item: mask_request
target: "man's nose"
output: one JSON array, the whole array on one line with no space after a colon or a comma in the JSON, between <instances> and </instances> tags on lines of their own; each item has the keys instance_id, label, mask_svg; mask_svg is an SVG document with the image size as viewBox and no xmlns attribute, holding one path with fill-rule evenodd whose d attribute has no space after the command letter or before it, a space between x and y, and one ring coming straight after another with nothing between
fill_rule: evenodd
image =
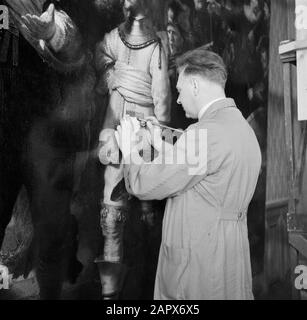
<instances>
[{"instance_id":1,"label":"man's nose","mask_svg":"<svg viewBox=\"0 0 307 320\"><path fill-rule=\"evenodd\" d=\"M177 100L177 104L181 105L180 95Z\"/></svg>"}]
</instances>

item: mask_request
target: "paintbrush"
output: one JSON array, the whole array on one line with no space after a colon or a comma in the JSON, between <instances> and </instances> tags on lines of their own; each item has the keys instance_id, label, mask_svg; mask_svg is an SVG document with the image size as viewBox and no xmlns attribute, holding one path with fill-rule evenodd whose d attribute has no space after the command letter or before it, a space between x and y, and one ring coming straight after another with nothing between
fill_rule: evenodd
<instances>
[{"instance_id":1,"label":"paintbrush","mask_svg":"<svg viewBox=\"0 0 307 320\"><path fill-rule=\"evenodd\" d=\"M162 129L166 129L177 132L181 134L185 131L178 129L177 129L167 126L160 124L157 123L150 119L146 119L138 118L137 119L141 124L142 127L146 127L146 123L149 121L155 126L157 126L161 128Z\"/></svg>"}]
</instances>

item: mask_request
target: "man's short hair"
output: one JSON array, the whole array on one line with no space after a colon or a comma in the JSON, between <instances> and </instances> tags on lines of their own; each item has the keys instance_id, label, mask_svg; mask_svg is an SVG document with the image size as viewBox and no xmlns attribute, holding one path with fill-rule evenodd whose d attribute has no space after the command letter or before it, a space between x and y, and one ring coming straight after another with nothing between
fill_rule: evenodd
<instances>
[{"instance_id":1,"label":"man's short hair","mask_svg":"<svg viewBox=\"0 0 307 320\"><path fill-rule=\"evenodd\" d=\"M208 50L205 46L189 51L180 57L176 61L178 70L184 70L184 74L189 75L198 75L202 76L211 81L221 85L224 89L227 81L227 72L226 67L222 58L217 54L213 52Z\"/></svg>"}]
</instances>

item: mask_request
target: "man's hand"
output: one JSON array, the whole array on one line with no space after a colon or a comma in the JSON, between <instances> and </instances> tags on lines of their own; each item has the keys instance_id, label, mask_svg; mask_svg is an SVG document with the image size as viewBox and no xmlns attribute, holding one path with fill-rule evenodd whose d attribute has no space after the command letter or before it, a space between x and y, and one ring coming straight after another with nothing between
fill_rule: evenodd
<instances>
[{"instance_id":1,"label":"man's hand","mask_svg":"<svg viewBox=\"0 0 307 320\"><path fill-rule=\"evenodd\" d=\"M154 117L148 117L147 119L146 117L147 123L147 127L149 135L149 137L147 137L150 141L150 143L159 153L162 149L163 142L162 137L162 132L161 128L154 124L159 124L158 120Z\"/></svg>"},{"instance_id":2,"label":"man's hand","mask_svg":"<svg viewBox=\"0 0 307 320\"><path fill-rule=\"evenodd\" d=\"M55 18L55 9L54 4L51 4L45 12L43 12L43 7L46 1L47 0L7 0L7 3L10 9L10 12L12 15L18 22L24 30L26 34L28 34L36 39L41 39L46 41L52 38L55 33L56 29Z\"/></svg>"},{"instance_id":3,"label":"man's hand","mask_svg":"<svg viewBox=\"0 0 307 320\"><path fill-rule=\"evenodd\" d=\"M115 132L115 136L120 149L122 153L124 159L130 156L130 154L134 151L139 151L138 146L143 147L140 143L140 138L137 134L141 127L139 121L135 118L129 117L129 116L122 119L119 126L117 127L117 131Z\"/></svg>"},{"instance_id":4,"label":"man's hand","mask_svg":"<svg viewBox=\"0 0 307 320\"><path fill-rule=\"evenodd\" d=\"M54 4L50 4L47 10L39 16L32 14L27 14L21 17L22 21L24 25L23 26L26 30L33 38L37 39L41 39L47 41L51 39L54 35L56 31L55 16L55 9Z\"/></svg>"},{"instance_id":5,"label":"man's hand","mask_svg":"<svg viewBox=\"0 0 307 320\"><path fill-rule=\"evenodd\" d=\"M118 164L120 163L119 156L119 149L115 136L115 130L111 129L106 129L102 130L99 137L98 156L100 161L103 165L114 164Z\"/></svg>"}]
</instances>

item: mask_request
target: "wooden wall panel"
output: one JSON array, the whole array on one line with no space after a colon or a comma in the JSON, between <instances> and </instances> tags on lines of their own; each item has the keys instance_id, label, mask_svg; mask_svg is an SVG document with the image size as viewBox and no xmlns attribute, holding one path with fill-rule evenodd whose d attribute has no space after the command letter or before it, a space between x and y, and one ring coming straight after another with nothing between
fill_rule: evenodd
<instances>
[{"instance_id":1,"label":"wooden wall panel","mask_svg":"<svg viewBox=\"0 0 307 320\"><path fill-rule=\"evenodd\" d=\"M278 199L286 198L288 194L287 181L287 169L286 154L284 132L283 88L282 81L283 77L282 68L282 64L279 58L278 51L279 43L283 40L287 39L287 6L286 1L275 0L271 0L271 14L270 37L269 83L268 114L268 138L267 173L267 194L266 198L267 202L274 201Z\"/></svg>"},{"instance_id":2,"label":"wooden wall panel","mask_svg":"<svg viewBox=\"0 0 307 320\"><path fill-rule=\"evenodd\" d=\"M268 123L268 142L267 161L266 222L265 272L266 278L266 287L277 281L287 281L289 273L289 257L287 227L286 222L288 190L288 166L285 139L283 84L283 70L278 51L280 42L289 39L294 38L294 1L290 0L281 1L279 0L271 0L270 46L269 73Z\"/></svg>"},{"instance_id":3,"label":"wooden wall panel","mask_svg":"<svg viewBox=\"0 0 307 320\"><path fill-rule=\"evenodd\" d=\"M268 161L267 165L266 230L265 269L267 286L277 281L290 283L289 249L286 217L288 209L287 203L288 193L288 166L285 142L284 108L283 89L283 71L278 52L279 45L281 41L295 39L295 0L271 0L270 48L269 75L268 127ZM296 160L299 159L298 155L302 125L297 120L297 110L294 106L293 111L293 125ZM296 68L292 67L292 81L291 88L293 105L296 106L297 94Z\"/></svg>"}]
</instances>

